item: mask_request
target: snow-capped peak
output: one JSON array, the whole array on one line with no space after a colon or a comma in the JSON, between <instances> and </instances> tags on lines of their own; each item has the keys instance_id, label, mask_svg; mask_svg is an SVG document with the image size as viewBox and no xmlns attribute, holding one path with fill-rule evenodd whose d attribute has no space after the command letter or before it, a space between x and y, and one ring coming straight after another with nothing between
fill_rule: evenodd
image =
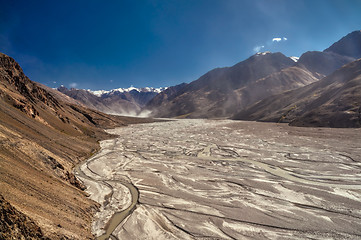
<instances>
[{"instance_id":1,"label":"snow-capped peak","mask_svg":"<svg viewBox=\"0 0 361 240\"><path fill-rule=\"evenodd\" d=\"M95 95L99 97L104 94L109 93L109 91L103 90L99 90L93 91L89 89L86 91L90 92Z\"/></svg>"},{"instance_id":2,"label":"snow-capped peak","mask_svg":"<svg viewBox=\"0 0 361 240\"><path fill-rule=\"evenodd\" d=\"M141 91L139 92L154 92L159 93L167 89L169 87L162 87L158 88L150 87L146 87L138 89Z\"/></svg>"},{"instance_id":3,"label":"snow-capped peak","mask_svg":"<svg viewBox=\"0 0 361 240\"><path fill-rule=\"evenodd\" d=\"M110 90L111 94L113 92L122 92L120 93L125 92L129 92L133 90L135 90L139 92L139 89L134 87L133 86L132 84L129 88L121 88Z\"/></svg>"},{"instance_id":4,"label":"snow-capped peak","mask_svg":"<svg viewBox=\"0 0 361 240\"><path fill-rule=\"evenodd\" d=\"M297 62L299 59L299 57L293 56L291 56L290 59L291 59L295 62Z\"/></svg>"},{"instance_id":5,"label":"snow-capped peak","mask_svg":"<svg viewBox=\"0 0 361 240\"><path fill-rule=\"evenodd\" d=\"M154 92L159 93L167 89L167 87L154 88L152 87L137 88L133 86L128 87L130 88L120 88L109 90L110 91L104 90L96 90L94 91L90 90L86 90L93 94L99 97L106 94L123 93L132 91L134 90L140 92Z\"/></svg>"},{"instance_id":6,"label":"snow-capped peak","mask_svg":"<svg viewBox=\"0 0 361 240\"><path fill-rule=\"evenodd\" d=\"M256 55L266 55L272 53L270 51L267 51L263 52L257 52Z\"/></svg>"}]
</instances>

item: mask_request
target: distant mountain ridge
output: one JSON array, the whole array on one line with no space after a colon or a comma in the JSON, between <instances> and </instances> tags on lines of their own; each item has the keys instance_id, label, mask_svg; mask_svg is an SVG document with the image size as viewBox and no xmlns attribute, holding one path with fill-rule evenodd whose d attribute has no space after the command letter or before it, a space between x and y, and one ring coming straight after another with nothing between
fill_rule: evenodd
<instances>
[{"instance_id":1,"label":"distant mountain ridge","mask_svg":"<svg viewBox=\"0 0 361 240\"><path fill-rule=\"evenodd\" d=\"M120 88L109 90L94 90L96 91L89 90L77 89L73 88L69 89L61 85L57 90L75 99L80 102L86 106L96 110L111 114L120 115L127 115L136 116L141 114L141 110L154 96L168 88L154 88L152 87L136 88L132 86L128 88Z\"/></svg>"},{"instance_id":2,"label":"distant mountain ridge","mask_svg":"<svg viewBox=\"0 0 361 240\"><path fill-rule=\"evenodd\" d=\"M159 93L167 89L167 87L153 88L155 87L149 87L137 88L132 86L128 88L120 88L109 90L86 90L99 97L100 97L104 95L110 95L120 93L135 91L140 92L150 92Z\"/></svg>"}]
</instances>

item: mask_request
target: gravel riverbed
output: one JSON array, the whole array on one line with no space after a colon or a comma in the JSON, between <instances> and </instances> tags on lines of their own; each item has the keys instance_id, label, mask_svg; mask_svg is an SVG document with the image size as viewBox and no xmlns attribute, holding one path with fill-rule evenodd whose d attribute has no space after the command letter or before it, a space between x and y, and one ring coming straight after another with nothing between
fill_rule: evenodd
<instances>
[{"instance_id":1,"label":"gravel riverbed","mask_svg":"<svg viewBox=\"0 0 361 240\"><path fill-rule=\"evenodd\" d=\"M133 125L107 131L113 134L118 134L119 138L101 141L101 151L78 168L77 175L86 184L90 197L101 204L100 212L96 214L92 230L97 237L103 235L111 224L113 214L128 209L129 213L109 236L113 239L300 239L310 238L325 239L361 239L361 130L355 129L302 128L290 127L284 124L248 122L224 120L179 120L175 121ZM140 196L135 196L134 191L129 188L129 184L135 187Z\"/></svg>"}]
</instances>

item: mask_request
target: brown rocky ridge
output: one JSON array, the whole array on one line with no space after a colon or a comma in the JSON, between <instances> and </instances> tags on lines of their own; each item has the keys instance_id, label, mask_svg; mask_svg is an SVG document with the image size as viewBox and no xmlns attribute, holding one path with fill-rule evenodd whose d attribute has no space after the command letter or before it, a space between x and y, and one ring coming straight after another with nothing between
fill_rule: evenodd
<instances>
[{"instance_id":1,"label":"brown rocky ridge","mask_svg":"<svg viewBox=\"0 0 361 240\"><path fill-rule=\"evenodd\" d=\"M29 239L33 240L38 239L49 239L45 238L40 228L28 217L24 214L15 209L15 208L0 195L0 219L1 223L0 228L0 239L20 239L22 240Z\"/></svg>"},{"instance_id":2,"label":"brown rocky ridge","mask_svg":"<svg viewBox=\"0 0 361 240\"><path fill-rule=\"evenodd\" d=\"M0 53L0 193L17 211L12 211L12 215L17 215L17 219L25 219L24 214L32 219L35 225L40 227L43 235L51 239L89 239L93 237L90 230L90 226L93 213L97 210L97 204L87 198L83 191L84 187L74 176L72 170L76 164L86 159L99 149L98 141L111 137L101 129L125 125L134 122L145 122L149 120L113 116L89 109L79 104L75 101L56 91L52 90L32 81L26 77L18 63L7 55ZM17 222L13 222L12 228L20 235L16 239L31 239L32 234L39 234L35 230L31 233L22 231ZM6 230L1 230L5 239L14 239L8 237ZM10 218L9 212L2 208L4 216Z\"/></svg>"}]
</instances>

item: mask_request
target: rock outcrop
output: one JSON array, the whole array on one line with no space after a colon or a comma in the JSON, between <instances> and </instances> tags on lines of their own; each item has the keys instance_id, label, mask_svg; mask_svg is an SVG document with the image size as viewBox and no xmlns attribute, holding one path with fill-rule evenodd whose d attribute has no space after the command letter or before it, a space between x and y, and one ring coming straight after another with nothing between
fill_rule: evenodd
<instances>
[{"instance_id":1,"label":"rock outcrop","mask_svg":"<svg viewBox=\"0 0 361 240\"><path fill-rule=\"evenodd\" d=\"M51 240L45 237L44 236L39 226L36 225L33 220L32 220L27 216L16 209L0 195L0 239L8 239L31 240Z\"/></svg>"}]
</instances>

